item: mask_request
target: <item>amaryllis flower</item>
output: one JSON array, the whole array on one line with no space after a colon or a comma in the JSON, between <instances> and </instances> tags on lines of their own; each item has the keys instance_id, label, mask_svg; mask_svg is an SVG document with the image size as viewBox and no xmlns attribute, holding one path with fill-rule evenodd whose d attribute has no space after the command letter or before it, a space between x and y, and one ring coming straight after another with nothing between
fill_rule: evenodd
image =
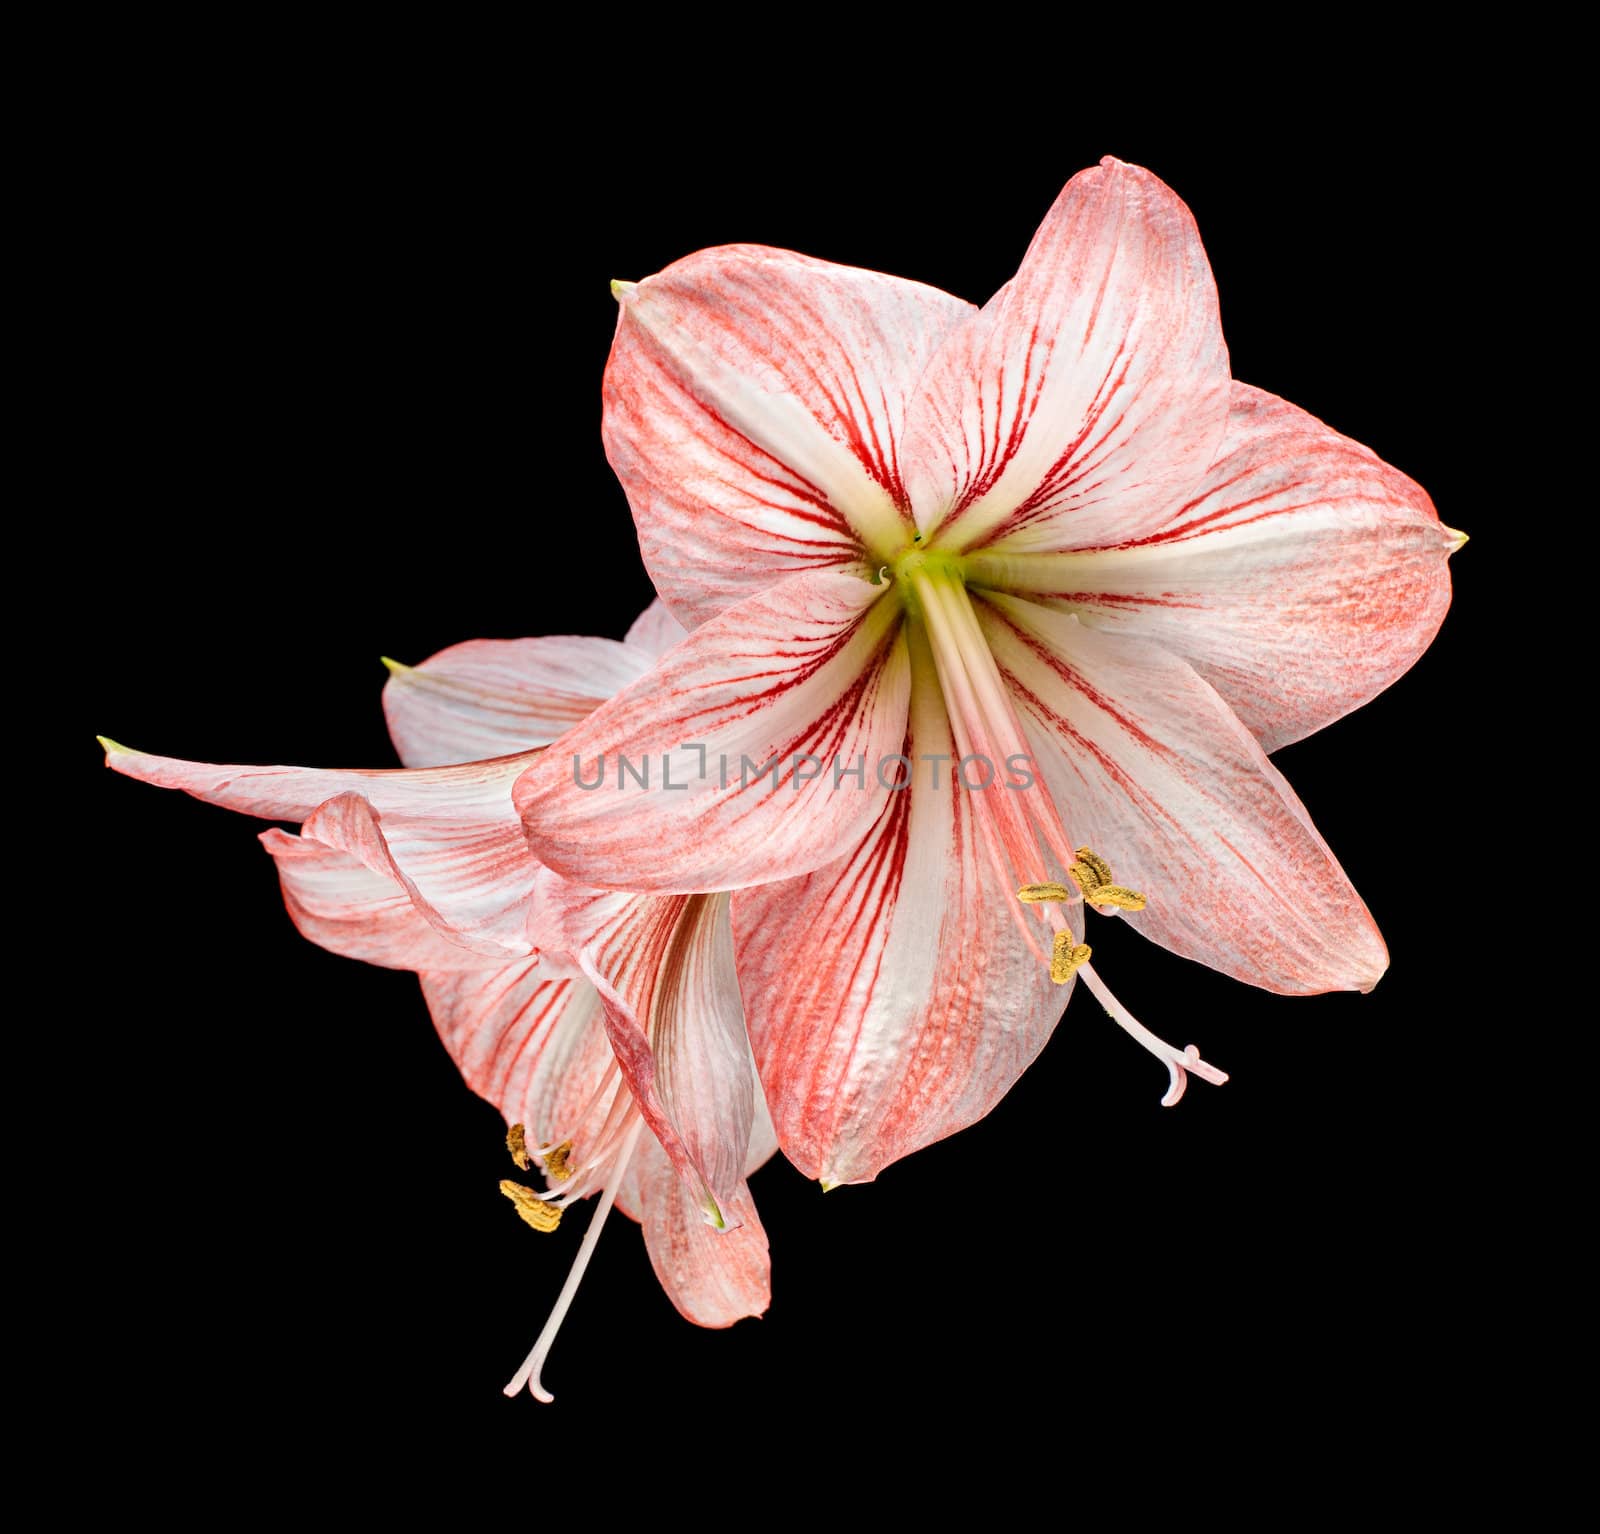
<instances>
[{"instance_id":1,"label":"amaryllis flower","mask_svg":"<svg viewBox=\"0 0 1600 1534\"><path fill-rule=\"evenodd\" d=\"M417 973L439 1034L469 1085L506 1115L510 1150L523 1171L543 1171L545 1190L510 1177L501 1186L534 1228L554 1231L565 1207L599 1196L570 1275L531 1354L506 1389L549 1398L539 1372L614 1204L642 1223L652 1266L678 1311L701 1326L722 1327L765 1310L770 1296L767 1242L744 1179L777 1149L747 1041L735 978L726 894L634 896L577 889L541 871L527 849L511 798L512 784L546 743L641 673L684 631L655 603L621 641L567 636L457 645L415 668L395 665L383 696L392 738L408 770L357 772L199 765L107 746L107 763L120 772L252 814L303 822L298 835L271 828L260 838L276 861L288 912L301 933L332 952Z\"/></svg>"},{"instance_id":2,"label":"amaryllis flower","mask_svg":"<svg viewBox=\"0 0 1600 1534\"><path fill-rule=\"evenodd\" d=\"M621 310L605 384L605 445L631 503L646 563L665 603L693 632L646 677L596 711L518 781L517 800L540 860L574 881L666 891L731 890L740 980L776 1129L790 1159L828 1184L857 1180L988 1112L1048 1038L1075 977L1169 1069L1174 1102L1189 1074L1222 1075L1141 1027L1088 962L1085 904L1129 921L1165 948L1285 995L1372 987L1388 958L1368 911L1267 753L1351 711L1399 676L1429 643L1448 605L1450 533L1414 482L1294 406L1231 379L1211 273L1188 208L1149 172L1108 159L1067 184L1010 281L982 309L915 283L752 245L703 250L640 282L614 284Z\"/></svg>"}]
</instances>

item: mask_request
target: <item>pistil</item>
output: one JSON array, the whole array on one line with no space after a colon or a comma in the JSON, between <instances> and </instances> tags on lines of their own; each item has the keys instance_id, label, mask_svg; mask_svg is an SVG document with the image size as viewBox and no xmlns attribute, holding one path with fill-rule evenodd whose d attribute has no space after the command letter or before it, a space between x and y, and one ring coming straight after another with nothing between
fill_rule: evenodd
<instances>
[{"instance_id":1,"label":"pistil","mask_svg":"<svg viewBox=\"0 0 1600 1534\"><path fill-rule=\"evenodd\" d=\"M571 1269L548 1319L527 1359L504 1388L506 1396L515 1396L524 1386L539 1400L548 1403L555 1399L542 1385L540 1373L580 1285L621 1185L644 1122L635 1110L619 1150L616 1161Z\"/></svg>"}]
</instances>

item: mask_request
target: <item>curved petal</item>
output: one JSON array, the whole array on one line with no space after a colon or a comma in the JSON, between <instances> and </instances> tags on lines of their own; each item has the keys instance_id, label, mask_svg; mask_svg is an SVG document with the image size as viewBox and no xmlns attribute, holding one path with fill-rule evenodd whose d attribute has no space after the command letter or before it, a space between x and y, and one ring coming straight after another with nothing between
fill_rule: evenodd
<instances>
[{"instance_id":1,"label":"curved petal","mask_svg":"<svg viewBox=\"0 0 1600 1534\"><path fill-rule=\"evenodd\" d=\"M164 787L179 789L208 802L263 818L303 822L322 804L343 794L355 794L382 817L383 838L395 868L430 915L455 941L497 957L525 955L532 949L524 934L527 900L537 866L524 841L510 795L514 781L539 754L534 752L454 767L411 770L328 770L282 766L251 766L192 763L138 752L107 742L107 765L123 774Z\"/></svg>"},{"instance_id":2,"label":"curved petal","mask_svg":"<svg viewBox=\"0 0 1600 1534\"><path fill-rule=\"evenodd\" d=\"M1122 917L1163 946L1247 982L1287 995L1373 987L1387 966L1387 953L1370 915L1293 792L1228 706L1185 662L1146 642L1098 634L1068 615L1009 597L975 604L997 661L1025 713L1042 774L1073 840L1088 844L1109 861L1117 882L1146 894L1148 907Z\"/></svg>"},{"instance_id":3,"label":"curved petal","mask_svg":"<svg viewBox=\"0 0 1600 1534\"><path fill-rule=\"evenodd\" d=\"M1014 279L948 339L929 368L907 420L903 461L919 527L945 548L964 549L1002 539L1011 550L1073 548L1136 539L1160 526L1203 475L1221 442L1228 405L1228 365L1211 271L1189 209L1150 172L1108 158L1069 181L1035 236Z\"/></svg>"},{"instance_id":4,"label":"curved petal","mask_svg":"<svg viewBox=\"0 0 1600 1534\"><path fill-rule=\"evenodd\" d=\"M1097 630L1149 639L1188 661L1214 686L1269 752L1304 737L1367 702L1407 670L1431 642L1451 601L1447 556L1464 540L1440 523L1429 498L1415 482L1305 412L1265 392L1235 383L1226 439L1205 480L1169 526L1137 543L1070 554L975 558L971 578L1076 611Z\"/></svg>"},{"instance_id":5,"label":"curved petal","mask_svg":"<svg viewBox=\"0 0 1600 1534\"><path fill-rule=\"evenodd\" d=\"M1049 982L1049 939L1034 953L1013 918L1021 909L984 848L968 794L952 789L948 760L955 752L930 658L920 654L912 719L904 749L918 764L915 781L852 854L801 879L739 893L733 907L739 973L761 1074L783 1151L801 1170L828 1183L871 1180L887 1164L970 1124L988 1113L1045 1045L1071 990Z\"/></svg>"},{"instance_id":6,"label":"curved petal","mask_svg":"<svg viewBox=\"0 0 1600 1534\"><path fill-rule=\"evenodd\" d=\"M390 734L401 760L409 767L428 767L493 759L550 743L592 712L600 703L644 674L654 659L646 648L608 639L577 636L552 636L511 640L473 640L453 646L412 667L389 662L391 673L382 698Z\"/></svg>"},{"instance_id":7,"label":"curved petal","mask_svg":"<svg viewBox=\"0 0 1600 1534\"><path fill-rule=\"evenodd\" d=\"M607 453L632 506L646 566L672 612L691 626L795 570L857 561L864 548L885 559L910 538L898 446L908 399L939 343L973 306L922 285L763 247L738 245L700 251L637 284L615 284L622 306L605 380L603 432Z\"/></svg>"},{"instance_id":8,"label":"curved petal","mask_svg":"<svg viewBox=\"0 0 1600 1534\"><path fill-rule=\"evenodd\" d=\"M287 910L298 931L312 942L342 956L390 968L418 970L482 969L499 961L449 940L423 915L393 863L374 812L358 795L343 795L316 810L297 836L272 827L259 838L276 862Z\"/></svg>"},{"instance_id":9,"label":"curved petal","mask_svg":"<svg viewBox=\"0 0 1600 1534\"><path fill-rule=\"evenodd\" d=\"M631 647L644 651L654 661L687 636L687 630L671 613L658 596L629 627L623 642Z\"/></svg>"},{"instance_id":10,"label":"curved petal","mask_svg":"<svg viewBox=\"0 0 1600 1534\"><path fill-rule=\"evenodd\" d=\"M499 1109L509 1124L523 1123L530 1146L573 1140L572 1164L580 1165L588 1150L587 1136L598 1133L620 1079L607 1086L614 1064L597 993L586 979L550 975L550 966L536 959L476 972L422 973L421 985L439 1036L471 1089Z\"/></svg>"},{"instance_id":11,"label":"curved petal","mask_svg":"<svg viewBox=\"0 0 1600 1534\"><path fill-rule=\"evenodd\" d=\"M757 1094L733 954L726 895L645 896L588 890L545 872L539 883L537 940L572 955L599 992L612 1045L632 1093L649 1126L713 1224L725 1219L718 1206L731 1197L746 1173Z\"/></svg>"},{"instance_id":12,"label":"curved petal","mask_svg":"<svg viewBox=\"0 0 1600 1534\"><path fill-rule=\"evenodd\" d=\"M690 1194L658 1147L645 1143L636 1154L645 1241L653 1269L667 1295L682 1315L699 1326L722 1329L745 1317L762 1315L770 1302L770 1264L767 1238L747 1185L742 1180L726 1202L730 1216L738 1220L738 1227L719 1232L706 1225Z\"/></svg>"},{"instance_id":13,"label":"curved petal","mask_svg":"<svg viewBox=\"0 0 1600 1534\"><path fill-rule=\"evenodd\" d=\"M879 601L880 589L847 574L821 570L791 577L705 624L665 657L650 674L597 710L516 785L516 801L537 857L561 874L586 885L658 892L724 890L804 873L857 844L881 811L889 792L874 769L903 739L909 682L897 603ZM832 762L850 766L865 756L864 787L847 777L833 787Z\"/></svg>"}]
</instances>

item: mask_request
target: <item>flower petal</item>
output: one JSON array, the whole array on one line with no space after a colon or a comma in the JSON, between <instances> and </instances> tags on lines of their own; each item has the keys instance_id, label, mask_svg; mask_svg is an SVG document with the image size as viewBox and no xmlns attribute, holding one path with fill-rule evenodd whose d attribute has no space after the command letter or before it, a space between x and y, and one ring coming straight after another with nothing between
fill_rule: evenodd
<instances>
[{"instance_id":1,"label":"flower petal","mask_svg":"<svg viewBox=\"0 0 1600 1534\"><path fill-rule=\"evenodd\" d=\"M1045 1045L1071 990L1049 982L1049 936L1040 955L1031 950L1013 917L1021 909L984 848L968 793L952 790L949 767L922 758L956 753L929 657L921 656L905 753L917 762L916 778L853 853L805 877L740 893L732 905L739 972L763 1083L783 1151L801 1170L830 1184L869 1180L893 1160L957 1131L988 1113Z\"/></svg>"},{"instance_id":2,"label":"flower petal","mask_svg":"<svg viewBox=\"0 0 1600 1534\"><path fill-rule=\"evenodd\" d=\"M601 702L645 674L654 658L645 647L598 637L551 636L511 640L473 640L447 648L414 667L392 665L383 700L390 733L402 761L409 767L426 767L485 760L548 744L592 712Z\"/></svg>"},{"instance_id":3,"label":"flower petal","mask_svg":"<svg viewBox=\"0 0 1600 1534\"><path fill-rule=\"evenodd\" d=\"M1200 479L1221 442L1228 404L1228 368L1213 278L1192 217L1177 195L1147 171L1109 159L1070 180L1033 239L1015 278L948 339L929 368L907 419L903 460L919 527L942 547L963 549L1001 539L1012 550L1070 548L1136 539L1160 526Z\"/></svg>"},{"instance_id":4,"label":"flower petal","mask_svg":"<svg viewBox=\"0 0 1600 1534\"><path fill-rule=\"evenodd\" d=\"M623 642L629 646L643 650L654 660L685 638L688 631L671 613L658 596L628 629Z\"/></svg>"},{"instance_id":5,"label":"flower petal","mask_svg":"<svg viewBox=\"0 0 1600 1534\"><path fill-rule=\"evenodd\" d=\"M757 1092L734 961L726 894L647 896L589 890L545 871L538 882L536 941L571 955L600 992L608 1034L633 1096L650 1127L714 1224L726 1218L718 1209L746 1176Z\"/></svg>"},{"instance_id":6,"label":"flower petal","mask_svg":"<svg viewBox=\"0 0 1600 1534\"><path fill-rule=\"evenodd\" d=\"M455 940L482 953L502 957L528 954L532 949L524 934L527 900L537 865L528 851L511 800L512 784L537 757L537 751L454 767L413 770L328 770L283 766L213 765L154 756L107 742L107 765L123 774L164 787L180 789L206 801L263 818L302 822L326 802L348 792L366 801L381 819L383 838L395 868L409 885L425 912Z\"/></svg>"},{"instance_id":7,"label":"flower petal","mask_svg":"<svg viewBox=\"0 0 1600 1534\"><path fill-rule=\"evenodd\" d=\"M276 862L287 909L298 931L311 941L339 955L391 968L415 970L481 969L498 961L448 939L422 912L394 865L376 815L359 795L339 795L313 813L297 836L272 827L259 838Z\"/></svg>"},{"instance_id":8,"label":"flower petal","mask_svg":"<svg viewBox=\"0 0 1600 1534\"><path fill-rule=\"evenodd\" d=\"M738 1225L720 1232L705 1224L690 1193L658 1147L642 1142L636 1158L645 1239L652 1267L667 1294L681 1314L701 1327L724 1328L745 1317L763 1314L770 1302L770 1268L768 1241L747 1185L741 1180L727 1200L727 1213Z\"/></svg>"},{"instance_id":9,"label":"flower petal","mask_svg":"<svg viewBox=\"0 0 1600 1534\"><path fill-rule=\"evenodd\" d=\"M700 251L637 284L616 284L622 309L605 378L603 434L608 455L633 508L645 563L667 604L684 623L696 624L791 571L858 560L865 548L887 559L911 534L897 448L909 397L941 340L973 307L930 287L764 247L737 245Z\"/></svg>"},{"instance_id":10,"label":"flower petal","mask_svg":"<svg viewBox=\"0 0 1600 1534\"><path fill-rule=\"evenodd\" d=\"M441 1038L470 1088L502 1111L508 1124L523 1123L529 1145L547 1145L573 1139L572 1164L581 1165L589 1149L587 1136L596 1134L606 1119L607 1095L586 1114L614 1065L598 995L586 979L553 973L550 963L535 959L475 972L431 972L420 975L424 995Z\"/></svg>"},{"instance_id":11,"label":"flower petal","mask_svg":"<svg viewBox=\"0 0 1600 1534\"><path fill-rule=\"evenodd\" d=\"M1296 796L1225 702L1186 662L1147 642L1097 633L1068 615L1010 597L975 604L998 664L1034 727L1029 732L1045 779L1072 840L1090 845L1110 863L1117 882L1147 895L1148 907L1122 917L1163 946L1237 978L1284 994L1307 994L1339 989L1370 990L1387 967L1387 953L1370 915Z\"/></svg>"},{"instance_id":12,"label":"flower petal","mask_svg":"<svg viewBox=\"0 0 1600 1534\"><path fill-rule=\"evenodd\" d=\"M537 856L562 875L588 885L660 892L730 889L807 872L859 843L889 796L874 767L901 746L909 683L897 603L879 601L880 590L851 575L820 570L790 577L698 628L646 677L594 712L518 783L515 797ZM865 756L864 788L830 782L833 759L849 767Z\"/></svg>"},{"instance_id":13,"label":"flower petal","mask_svg":"<svg viewBox=\"0 0 1600 1534\"><path fill-rule=\"evenodd\" d=\"M1098 630L1149 639L1188 661L1214 686L1269 752L1309 734L1367 702L1407 670L1432 640L1451 601L1447 559L1462 537L1441 525L1426 493L1412 480L1300 409L1263 391L1235 383L1226 440L1203 483L1172 523L1147 539L1113 549L975 560L973 576L1075 611Z\"/></svg>"}]
</instances>

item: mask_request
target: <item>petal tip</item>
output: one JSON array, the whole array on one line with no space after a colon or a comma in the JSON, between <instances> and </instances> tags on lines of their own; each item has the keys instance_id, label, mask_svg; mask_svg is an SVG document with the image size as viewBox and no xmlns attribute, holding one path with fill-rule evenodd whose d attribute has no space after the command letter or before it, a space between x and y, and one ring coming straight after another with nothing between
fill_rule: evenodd
<instances>
[{"instance_id":1,"label":"petal tip","mask_svg":"<svg viewBox=\"0 0 1600 1534\"><path fill-rule=\"evenodd\" d=\"M130 756L140 754L106 736L97 735L96 739L105 752L108 759L115 754Z\"/></svg>"},{"instance_id":2,"label":"petal tip","mask_svg":"<svg viewBox=\"0 0 1600 1534\"><path fill-rule=\"evenodd\" d=\"M819 1185L823 1193L828 1193L833 1191L841 1185L838 1180L824 1177L819 1179Z\"/></svg>"},{"instance_id":3,"label":"petal tip","mask_svg":"<svg viewBox=\"0 0 1600 1534\"><path fill-rule=\"evenodd\" d=\"M400 675L409 672L414 669L387 656L379 656L380 661L392 675Z\"/></svg>"},{"instance_id":4,"label":"petal tip","mask_svg":"<svg viewBox=\"0 0 1600 1534\"><path fill-rule=\"evenodd\" d=\"M1442 527L1447 539L1447 547L1448 553L1452 554L1460 550L1469 540L1469 535L1453 528Z\"/></svg>"},{"instance_id":5,"label":"petal tip","mask_svg":"<svg viewBox=\"0 0 1600 1534\"><path fill-rule=\"evenodd\" d=\"M610 283L610 290L614 298L620 303L624 302L636 291L638 284L634 282L617 279L612 279Z\"/></svg>"}]
</instances>

